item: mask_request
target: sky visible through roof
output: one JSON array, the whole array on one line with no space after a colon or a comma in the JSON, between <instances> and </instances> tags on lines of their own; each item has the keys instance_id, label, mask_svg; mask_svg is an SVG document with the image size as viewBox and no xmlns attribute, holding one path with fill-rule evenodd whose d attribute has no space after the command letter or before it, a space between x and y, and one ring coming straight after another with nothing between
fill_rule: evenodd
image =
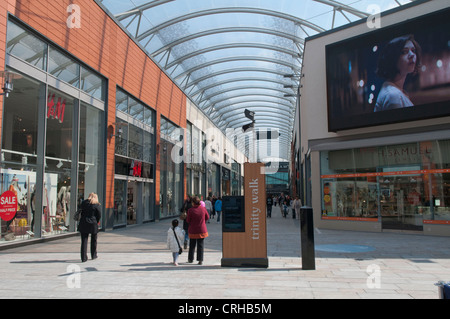
<instances>
[{"instance_id":1,"label":"sky visible through roof","mask_svg":"<svg viewBox=\"0 0 450 319\"><path fill-rule=\"evenodd\" d=\"M225 133L228 128L240 132L242 126L250 122L244 115L245 109L255 112L255 130L277 130L280 134L278 139L272 141L268 151L267 140L249 143L249 139L234 139L247 141L247 145L236 145L246 154L256 143L259 155L258 160L280 159L287 162L290 157L295 112L300 82L305 38L411 2L413 0L384 0L380 1L354 0L246 0L96 0L110 12L152 58L205 114ZM254 137L253 132L241 133Z\"/></svg>"}]
</instances>

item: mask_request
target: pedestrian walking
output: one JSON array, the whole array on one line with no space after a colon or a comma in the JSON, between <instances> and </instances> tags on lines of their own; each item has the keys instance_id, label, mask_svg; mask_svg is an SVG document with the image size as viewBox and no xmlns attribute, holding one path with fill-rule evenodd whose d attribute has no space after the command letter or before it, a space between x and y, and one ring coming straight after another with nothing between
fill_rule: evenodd
<instances>
[{"instance_id":1,"label":"pedestrian walking","mask_svg":"<svg viewBox=\"0 0 450 319\"><path fill-rule=\"evenodd\" d=\"M270 218L271 218L272 209L273 203L273 199L272 195L268 195L266 203L267 207L267 217Z\"/></svg>"},{"instance_id":2,"label":"pedestrian walking","mask_svg":"<svg viewBox=\"0 0 450 319\"><path fill-rule=\"evenodd\" d=\"M212 208L212 218L210 219L214 219L215 215L215 203L217 200L216 196L214 194L211 198Z\"/></svg>"},{"instance_id":3,"label":"pedestrian walking","mask_svg":"<svg viewBox=\"0 0 450 319\"><path fill-rule=\"evenodd\" d=\"M197 196L192 198L192 202L193 206L188 210L187 219L188 224L189 222L189 240L190 238L189 246L188 263L192 263L194 258L194 254L197 246L197 260L199 265L203 264L204 254L204 239L208 237L208 233L206 225L206 221L209 220L209 215L205 208L200 205L200 200Z\"/></svg>"},{"instance_id":4,"label":"pedestrian walking","mask_svg":"<svg viewBox=\"0 0 450 319\"><path fill-rule=\"evenodd\" d=\"M293 208L295 209L295 215L296 217L294 218L299 219L300 217L300 210L302 205L301 201L298 196L296 196L293 204Z\"/></svg>"},{"instance_id":5,"label":"pedestrian walking","mask_svg":"<svg viewBox=\"0 0 450 319\"><path fill-rule=\"evenodd\" d=\"M288 194L284 199L283 202L283 217L285 218L287 217L290 204L290 199Z\"/></svg>"},{"instance_id":6,"label":"pedestrian walking","mask_svg":"<svg viewBox=\"0 0 450 319\"><path fill-rule=\"evenodd\" d=\"M220 218L222 211L222 199L220 196L216 201L214 205L215 211L217 215L217 222L220 223Z\"/></svg>"},{"instance_id":7,"label":"pedestrian walking","mask_svg":"<svg viewBox=\"0 0 450 319\"><path fill-rule=\"evenodd\" d=\"M101 213L100 204L98 200L98 195L94 193L91 193L88 198L89 199L83 201L80 206L80 213L78 229L81 235L81 258L82 262L86 262L88 258L87 257L87 246L89 235L91 233L91 241L90 250L92 259L97 259L97 241L98 227L101 217Z\"/></svg>"},{"instance_id":8,"label":"pedestrian walking","mask_svg":"<svg viewBox=\"0 0 450 319\"><path fill-rule=\"evenodd\" d=\"M174 266L178 266L178 258L179 256L183 251L180 244L184 239L185 234L184 230L179 227L178 228L179 222L176 218L172 222L172 227L170 227L167 233L167 245L168 249L172 252L173 262Z\"/></svg>"},{"instance_id":9,"label":"pedestrian walking","mask_svg":"<svg viewBox=\"0 0 450 319\"><path fill-rule=\"evenodd\" d=\"M180 219L183 220L183 229L185 233L184 243L183 245L184 249L187 249L188 241L188 231L189 225L186 219L187 217L187 212L192 206L192 197L189 195L188 194L185 200L181 209L181 212Z\"/></svg>"},{"instance_id":10,"label":"pedestrian walking","mask_svg":"<svg viewBox=\"0 0 450 319\"><path fill-rule=\"evenodd\" d=\"M210 221L212 213L213 208L211 200L212 199L208 196L206 200L205 201L205 207L207 211L210 218L208 221L209 224L210 222Z\"/></svg>"}]
</instances>

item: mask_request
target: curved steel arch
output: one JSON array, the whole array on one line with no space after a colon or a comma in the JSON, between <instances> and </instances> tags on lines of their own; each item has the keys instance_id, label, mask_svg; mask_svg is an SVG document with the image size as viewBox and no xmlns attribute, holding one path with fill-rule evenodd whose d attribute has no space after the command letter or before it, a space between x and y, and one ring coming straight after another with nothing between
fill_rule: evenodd
<instances>
[{"instance_id":1,"label":"curved steel arch","mask_svg":"<svg viewBox=\"0 0 450 319\"><path fill-rule=\"evenodd\" d=\"M235 123L237 121L249 122L249 120L243 116L243 111L242 114L235 114L230 116L226 119L231 125L231 123ZM292 112L278 110L278 114L277 115L289 121L294 118ZM273 113L269 112L262 112L258 111L258 118L254 120L256 120L256 121L260 118L273 117ZM264 113L264 115L260 114Z\"/></svg>"},{"instance_id":2,"label":"curved steel arch","mask_svg":"<svg viewBox=\"0 0 450 319\"><path fill-rule=\"evenodd\" d=\"M150 1L134 8L131 10L123 13L117 14L114 16L120 21L121 21L131 16L138 14L142 14L143 11L153 8L157 6L165 4L176 0L153 0L155 1Z\"/></svg>"},{"instance_id":3,"label":"curved steel arch","mask_svg":"<svg viewBox=\"0 0 450 319\"><path fill-rule=\"evenodd\" d=\"M261 33L275 36L288 39L295 43L304 44L304 39L295 35L275 30L263 28L255 27L230 27L228 28L222 28L212 29L204 31L189 35L173 41L171 43L167 44L155 51L149 54L151 57L155 57L164 52L169 50L174 47L183 43L199 38L222 33L235 33L240 32L257 33ZM144 46L146 47L149 42ZM140 42L144 39L141 39Z\"/></svg>"},{"instance_id":4,"label":"curved steel arch","mask_svg":"<svg viewBox=\"0 0 450 319\"><path fill-rule=\"evenodd\" d=\"M160 15L162 22L147 28L153 21L144 13L148 10L154 10L157 14L165 9L175 4L174 0L160 0L146 1L141 0L142 4L117 15L116 19L125 23L128 30L147 52L151 46L153 52L148 53L169 76L179 73L177 77L171 79L198 105L208 115L220 126L241 124L236 112L244 112L245 107L254 110L259 123L282 127L285 137L281 138L283 153L281 157L290 158L290 141L286 139L292 136L293 115L294 100L280 99L279 93L286 84L287 79L282 77L287 73L293 73L297 76L289 80L293 87L299 87L305 36L325 31L322 21L313 24L310 19L319 18L321 13L308 19L303 19L281 9L254 8L251 4L238 7L228 7L227 1L205 2L198 6L197 10L186 1L180 0L181 5L186 5L189 10L178 10L175 18L169 20ZM253 15L258 19L248 19L248 21L262 21L261 17L275 17L273 24L260 27L258 22L254 26L248 22L246 27L231 27L225 28L211 25L204 27L202 31L181 36L171 35L171 40L164 40L165 29L178 23L204 21L197 18L229 13L233 19L236 13L247 13ZM250 66L246 67L231 66L227 69L220 69L230 66L226 62L251 60L250 55L245 58L234 55L226 59L213 61L204 54L214 51L246 47L281 52L277 57L263 61L274 65L273 69L263 63L263 67ZM219 101L212 101L215 95L238 92L241 86L226 89L219 86L233 82L243 82L255 80L255 84L263 86L262 82L280 83L281 87L274 86L266 92L267 99L260 98L246 99L242 96L252 97L251 93L245 94L241 90L241 96L227 97L228 103L221 96ZM332 16L331 28L335 27L335 18L339 14L350 22L347 13L358 18L367 18L370 14L357 10L351 5L346 5L334 0L310 0L323 5L322 13ZM209 35L234 32L263 33L271 36L263 37L261 43L226 43L218 45L208 45ZM192 48L198 43L206 43L198 51L178 53L178 46L193 40ZM292 49L274 46L270 41L279 43L277 38L292 40ZM203 57L204 61L194 66L190 65L188 60L197 56ZM209 74L194 71L214 65ZM245 74L236 74L233 79L227 79L237 72L248 72L255 77L250 80L250 76ZM288 26L290 31L279 31L277 24ZM218 3L223 3L223 7L213 7ZM401 6L398 0L390 0L394 3ZM155 41L159 35L161 41ZM222 79L220 75L228 75ZM283 68L289 71L284 73ZM262 61L260 57L256 61ZM145 19L151 23L146 23Z\"/></svg>"},{"instance_id":5,"label":"curved steel arch","mask_svg":"<svg viewBox=\"0 0 450 319\"><path fill-rule=\"evenodd\" d=\"M243 72L259 72L263 73L274 74L280 76L282 76L287 73L281 71L264 68L249 67L247 68L242 68L226 69L210 73L210 74L201 77L197 79L190 82L189 83L185 88L186 89L208 79L212 77L215 77L221 75L232 73Z\"/></svg>"},{"instance_id":6,"label":"curved steel arch","mask_svg":"<svg viewBox=\"0 0 450 319\"><path fill-rule=\"evenodd\" d=\"M274 109L289 112L293 111L293 107L290 105L273 101L269 101L266 99L253 99L251 100L239 101L239 102L227 104L226 106L222 107L216 107L213 105L211 105L202 109L207 115L211 117L212 120L222 117L225 113L229 111L232 106L236 106L241 104L245 104L244 106L236 107L235 109L243 114L246 108L251 109L257 112L262 109L265 110L269 109L272 110Z\"/></svg>"},{"instance_id":7,"label":"curved steel arch","mask_svg":"<svg viewBox=\"0 0 450 319\"><path fill-rule=\"evenodd\" d=\"M242 104L247 104L247 106L239 108L239 107L236 109L240 109L245 110L250 104L251 103L259 103L260 106L262 102L263 103L266 103L282 107L286 110L291 110L293 109L292 105L285 104L273 101L264 100L260 99L253 99L249 100L241 101L237 102L233 102L229 104L215 108L216 112L220 112L221 111L225 112L231 107L235 105ZM267 107L272 109L274 108L272 105L271 107ZM257 106L253 105L252 107L254 108Z\"/></svg>"},{"instance_id":8,"label":"curved steel arch","mask_svg":"<svg viewBox=\"0 0 450 319\"><path fill-rule=\"evenodd\" d=\"M289 98L275 96L273 95L260 93L258 94L244 94L232 96L222 99L218 101L211 102L211 105L217 106L218 107L216 109L220 110L235 105L239 103L247 103L250 101L245 101L229 102L231 103L225 106L218 106L216 105L218 104L228 100L233 99L249 96L257 96L270 97L276 99L281 99L281 100L290 102L291 100L287 99ZM291 104L285 104L273 101L266 101L269 102L273 102L278 105L289 107L287 108L292 109L295 107Z\"/></svg>"},{"instance_id":9,"label":"curved steel arch","mask_svg":"<svg viewBox=\"0 0 450 319\"><path fill-rule=\"evenodd\" d=\"M175 81L176 80L182 77L187 76L198 70L217 64L236 61L256 61L265 62L282 65L287 67L291 69L295 72L300 72L301 68L294 65L294 64L281 60L277 60L272 58L256 56L234 56L232 57L219 59L217 60L206 62L188 69L174 77Z\"/></svg>"},{"instance_id":10,"label":"curved steel arch","mask_svg":"<svg viewBox=\"0 0 450 319\"><path fill-rule=\"evenodd\" d=\"M284 89L276 88L265 86L240 86L238 87L234 87L215 92L210 95L204 97L200 100L197 100L199 104L205 102L203 101L212 99L217 96L220 95L236 91L250 90L254 89L261 90L266 90L273 91L284 94L288 94L289 92ZM284 97L285 96L269 95L271 96L279 98L285 100L291 101L292 100ZM241 97L239 96L228 96L225 100L230 99L237 97ZM219 103L223 100L215 101L211 100L211 104ZM244 96L251 95L255 95L251 93L250 93L244 95Z\"/></svg>"},{"instance_id":11,"label":"curved steel arch","mask_svg":"<svg viewBox=\"0 0 450 319\"><path fill-rule=\"evenodd\" d=\"M266 78L260 77L262 78L252 77L244 77L242 78L235 78L229 79L219 82L214 83L201 88L201 90L198 90L192 93L191 94L192 97L197 96L197 95L205 92L213 88L221 86L226 84L240 82L266 82L273 83L281 85L290 85L290 83L285 82L281 82L278 80L270 78Z\"/></svg>"},{"instance_id":12,"label":"curved steel arch","mask_svg":"<svg viewBox=\"0 0 450 319\"><path fill-rule=\"evenodd\" d=\"M286 129L286 124L280 124L280 120L276 120L264 119L263 120L259 120L257 121L259 128L259 129L264 128L270 128L277 129L280 131L287 133L290 130ZM228 122L226 120L222 120L222 123L228 127L235 128L233 129L238 129L245 125L249 123L249 121L244 119L239 119L241 120L236 120ZM265 127L264 124L269 124Z\"/></svg>"},{"instance_id":13,"label":"curved steel arch","mask_svg":"<svg viewBox=\"0 0 450 319\"><path fill-rule=\"evenodd\" d=\"M201 54L208 53L213 51L217 51L235 48L255 48L259 49L270 50L280 52L291 56L295 59L301 58L301 54L295 51L288 49L282 47L264 44L256 43L232 43L228 44L225 44L213 46L184 55L180 58L165 65L165 69L169 69L175 66L180 64L186 60L197 56Z\"/></svg>"},{"instance_id":14,"label":"curved steel arch","mask_svg":"<svg viewBox=\"0 0 450 319\"><path fill-rule=\"evenodd\" d=\"M255 8L243 7L228 7L224 8L220 8L198 11L174 18L170 20L160 24L146 31L140 35L135 38L139 41L163 29L175 24L188 20L196 18L207 15L221 14L226 13L247 13L265 15L271 16L279 18L293 22L311 29L318 33L326 31L325 29L309 21L293 16L283 13L271 10Z\"/></svg>"}]
</instances>

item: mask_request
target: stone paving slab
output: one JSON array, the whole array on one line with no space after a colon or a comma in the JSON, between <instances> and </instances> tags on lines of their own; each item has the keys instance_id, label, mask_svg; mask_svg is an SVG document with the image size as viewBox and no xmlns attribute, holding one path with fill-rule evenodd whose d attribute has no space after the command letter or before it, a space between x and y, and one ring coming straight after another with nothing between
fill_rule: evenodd
<instances>
[{"instance_id":1,"label":"stone paving slab","mask_svg":"<svg viewBox=\"0 0 450 319\"><path fill-rule=\"evenodd\" d=\"M72 237L50 242L15 248L0 252L0 276L2 283L0 298L51 298L74 299L82 298L109 299L133 299L137 298L160 299L411 299L438 299L438 289L434 284L441 280L450 281L450 238L424 236L420 234L370 233L339 231L320 229L315 232L316 247L322 245L364 245L372 247L372 251L351 253L347 252L316 250L316 270L302 270L299 220L281 218L274 207L272 218L268 220L268 245L269 269L247 268L224 268L220 267L222 242L221 225L214 220L207 225L210 236L205 243L205 260L202 266L186 263L187 253L180 255L180 266L176 267L171 264L171 254L166 248L166 238L171 220L125 228L99 234L99 258L81 264L79 255L80 237Z\"/></svg>"}]
</instances>

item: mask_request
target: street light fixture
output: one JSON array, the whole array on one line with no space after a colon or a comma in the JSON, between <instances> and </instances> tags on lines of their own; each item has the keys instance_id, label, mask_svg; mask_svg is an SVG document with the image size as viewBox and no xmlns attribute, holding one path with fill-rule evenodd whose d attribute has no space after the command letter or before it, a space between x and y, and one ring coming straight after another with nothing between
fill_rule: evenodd
<instances>
[{"instance_id":1,"label":"street light fixture","mask_svg":"<svg viewBox=\"0 0 450 319\"><path fill-rule=\"evenodd\" d=\"M23 77L19 74L12 71L5 70L0 72L0 76L2 77L2 87L3 93L0 93L0 95L5 95L3 96L8 97L9 95L13 90L13 82L15 79L19 79Z\"/></svg>"}]
</instances>

